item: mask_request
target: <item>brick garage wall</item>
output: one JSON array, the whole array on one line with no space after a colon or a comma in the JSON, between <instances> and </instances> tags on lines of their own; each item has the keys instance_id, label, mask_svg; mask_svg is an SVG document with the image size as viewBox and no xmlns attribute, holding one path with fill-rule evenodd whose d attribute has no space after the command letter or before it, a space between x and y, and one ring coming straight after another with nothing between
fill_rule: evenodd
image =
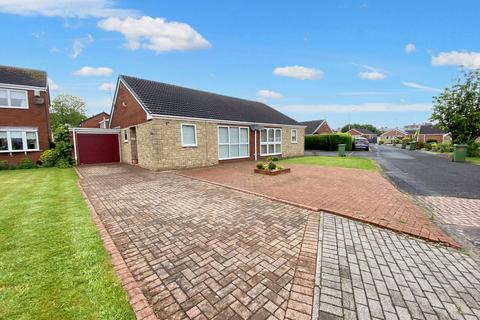
<instances>
[{"instance_id":1,"label":"brick garage wall","mask_svg":"<svg viewBox=\"0 0 480 320\"><path fill-rule=\"evenodd\" d=\"M218 164L217 124L215 123L200 121L186 121L172 120L154 119L146 123L137 126L137 141L138 159L139 165L145 168L153 170L162 170L188 168L207 166ZM195 124L197 132L197 147L181 147L181 123Z\"/></svg>"},{"instance_id":2,"label":"brick garage wall","mask_svg":"<svg viewBox=\"0 0 480 320\"><path fill-rule=\"evenodd\" d=\"M0 161L6 161L12 164L18 164L26 155L31 161L35 162L38 161L40 156L43 151L49 149L50 143L49 107L49 98L47 92L41 90L41 95L44 99L44 103L39 105L34 103L35 99L33 90L29 90L28 95L29 109L0 108L0 126L13 127L33 127L38 128L39 152L15 153L0 153Z\"/></svg>"},{"instance_id":3,"label":"brick garage wall","mask_svg":"<svg viewBox=\"0 0 480 320\"><path fill-rule=\"evenodd\" d=\"M418 136L418 141L425 142L425 143L429 140L435 140L439 143L442 143L443 139L443 135L439 134L435 134L429 135L422 134ZM451 142L451 141L450 137L445 137L445 142Z\"/></svg>"},{"instance_id":4,"label":"brick garage wall","mask_svg":"<svg viewBox=\"0 0 480 320\"><path fill-rule=\"evenodd\" d=\"M304 144L305 128L297 128L297 143L291 143L291 132L292 128L286 127L282 127L282 157L287 157L304 156Z\"/></svg>"}]
</instances>

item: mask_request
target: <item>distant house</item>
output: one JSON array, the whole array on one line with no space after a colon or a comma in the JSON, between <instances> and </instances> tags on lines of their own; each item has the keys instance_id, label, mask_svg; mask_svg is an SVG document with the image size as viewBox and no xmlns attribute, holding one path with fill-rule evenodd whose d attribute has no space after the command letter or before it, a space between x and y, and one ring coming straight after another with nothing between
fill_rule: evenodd
<instances>
[{"instance_id":1,"label":"distant house","mask_svg":"<svg viewBox=\"0 0 480 320\"><path fill-rule=\"evenodd\" d=\"M414 138L418 130L418 128L416 129L406 129L402 130L408 135L405 137Z\"/></svg>"},{"instance_id":2,"label":"distant house","mask_svg":"<svg viewBox=\"0 0 480 320\"><path fill-rule=\"evenodd\" d=\"M34 162L38 161L42 152L50 147L50 136L49 116L50 98L47 77L47 73L43 71L14 67L4 66L0 66L0 161L7 161L8 163L15 164L20 162L22 158L27 157Z\"/></svg>"},{"instance_id":3,"label":"distant house","mask_svg":"<svg viewBox=\"0 0 480 320\"><path fill-rule=\"evenodd\" d=\"M355 136L359 136L367 138L370 141L376 141L378 135L375 133L371 131L366 129L353 128L349 130L346 132L355 137Z\"/></svg>"},{"instance_id":4,"label":"distant house","mask_svg":"<svg viewBox=\"0 0 480 320\"><path fill-rule=\"evenodd\" d=\"M402 139L409 136L410 135L406 132L402 130L398 129L390 129L386 131L379 136L379 140L384 142L385 143L391 143L396 139Z\"/></svg>"},{"instance_id":5,"label":"distant house","mask_svg":"<svg viewBox=\"0 0 480 320\"><path fill-rule=\"evenodd\" d=\"M306 126L305 133L305 134L309 135L316 134L326 134L333 133L333 131L328 124L326 120L322 119L324 120L316 120L300 122L300 124Z\"/></svg>"},{"instance_id":6,"label":"distant house","mask_svg":"<svg viewBox=\"0 0 480 320\"><path fill-rule=\"evenodd\" d=\"M108 128L109 126L109 120L110 116L109 114L105 112L101 112L101 113L95 115L84 120L80 123L79 127L86 128Z\"/></svg>"},{"instance_id":7,"label":"distant house","mask_svg":"<svg viewBox=\"0 0 480 320\"><path fill-rule=\"evenodd\" d=\"M440 143L450 142L451 140L449 133L433 125L421 125L418 131L418 134L417 141L425 143L430 140L434 140Z\"/></svg>"}]
</instances>

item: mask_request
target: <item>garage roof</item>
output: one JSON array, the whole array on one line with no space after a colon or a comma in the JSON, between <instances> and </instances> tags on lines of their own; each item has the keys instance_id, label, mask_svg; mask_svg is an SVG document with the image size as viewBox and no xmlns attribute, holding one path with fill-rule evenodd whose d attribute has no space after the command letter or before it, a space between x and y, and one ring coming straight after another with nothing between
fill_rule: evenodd
<instances>
[{"instance_id":1,"label":"garage roof","mask_svg":"<svg viewBox=\"0 0 480 320\"><path fill-rule=\"evenodd\" d=\"M300 125L298 122L267 105L260 102L231 97L173 85L124 75L120 75L120 79L132 92L140 101L146 110L152 115L173 116L232 121L258 123L292 125Z\"/></svg>"}]
</instances>

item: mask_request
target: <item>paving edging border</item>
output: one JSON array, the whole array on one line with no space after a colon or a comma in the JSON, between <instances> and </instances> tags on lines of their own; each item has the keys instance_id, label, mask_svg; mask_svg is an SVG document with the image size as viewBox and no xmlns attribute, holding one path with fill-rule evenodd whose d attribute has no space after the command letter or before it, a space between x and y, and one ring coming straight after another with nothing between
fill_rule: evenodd
<instances>
[{"instance_id":1,"label":"paving edging border","mask_svg":"<svg viewBox=\"0 0 480 320\"><path fill-rule=\"evenodd\" d=\"M113 267L121 283L124 290L127 294L128 300L138 320L158 320L153 309L144 295L139 285L131 273L127 265L103 223L97 213L93 205L88 198L80 182L84 178L75 166L75 171L79 178L77 185L90 211L92 219L101 238L104 247L111 257Z\"/></svg>"},{"instance_id":2,"label":"paving edging border","mask_svg":"<svg viewBox=\"0 0 480 320\"><path fill-rule=\"evenodd\" d=\"M461 249L461 246L456 243L453 239L449 242L434 240L417 234L413 234L406 232L400 231L378 223L372 221L368 221L352 216L343 213L311 206L301 204L282 199L267 195L248 190L243 189L220 183L188 175L182 173L177 171L175 174L188 178L219 186L240 192L249 194L264 198L271 200L276 201L294 206L313 211L318 212L324 212L333 214L364 223L385 229L401 234L424 240L429 242L443 245L457 249ZM447 234L446 236L450 238Z\"/></svg>"}]
</instances>

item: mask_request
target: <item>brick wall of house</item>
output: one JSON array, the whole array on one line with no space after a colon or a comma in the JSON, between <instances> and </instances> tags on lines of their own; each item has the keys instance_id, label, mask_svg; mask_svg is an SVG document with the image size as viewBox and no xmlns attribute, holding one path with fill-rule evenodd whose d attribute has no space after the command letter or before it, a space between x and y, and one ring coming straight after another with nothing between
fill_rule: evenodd
<instances>
[{"instance_id":1,"label":"brick wall of house","mask_svg":"<svg viewBox=\"0 0 480 320\"><path fill-rule=\"evenodd\" d=\"M105 119L109 119L109 115L105 113L101 113L101 114L95 116L84 121L80 124L80 127L85 128L100 128L100 122Z\"/></svg>"},{"instance_id":2,"label":"brick wall of house","mask_svg":"<svg viewBox=\"0 0 480 320\"><path fill-rule=\"evenodd\" d=\"M111 119L110 128L124 128L135 125L143 123L147 121L147 117L146 113L139 103L125 86L121 83L116 97L114 110Z\"/></svg>"},{"instance_id":3,"label":"brick wall of house","mask_svg":"<svg viewBox=\"0 0 480 320\"><path fill-rule=\"evenodd\" d=\"M316 130L315 134L329 134L333 132L326 121L324 121L317 131Z\"/></svg>"},{"instance_id":4,"label":"brick wall of house","mask_svg":"<svg viewBox=\"0 0 480 320\"><path fill-rule=\"evenodd\" d=\"M444 143L451 142L451 140L449 136L445 136L445 138L444 139L442 134L430 134L432 135L424 134L419 134L418 137L417 141L420 141L425 143L430 140L436 140L438 144L439 143L446 142Z\"/></svg>"},{"instance_id":5,"label":"brick wall of house","mask_svg":"<svg viewBox=\"0 0 480 320\"><path fill-rule=\"evenodd\" d=\"M34 90L29 90L28 95L29 109L0 108L0 126L9 127L31 127L38 128L39 152L28 152L0 153L0 161L6 161L12 164L18 164L26 155L31 161L35 162L38 161L40 156L43 151L49 149L51 137L49 121L49 97L47 92L43 91L40 92L41 96L44 100L44 103L39 105L35 103Z\"/></svg>"},{"instance_id":6,"label":"brick wall of house","mask_svg":"<svg viewBox=\"0 0 480 320\"><path fill-rule=\"evenodd\" d=\"M304 154L304 144L305 128L297 128L297 143L291 143L291 132L292 128L286 127L282 127L282 157L284 158L288 157L303 156Z\"/></svg>"}]
</instances>

